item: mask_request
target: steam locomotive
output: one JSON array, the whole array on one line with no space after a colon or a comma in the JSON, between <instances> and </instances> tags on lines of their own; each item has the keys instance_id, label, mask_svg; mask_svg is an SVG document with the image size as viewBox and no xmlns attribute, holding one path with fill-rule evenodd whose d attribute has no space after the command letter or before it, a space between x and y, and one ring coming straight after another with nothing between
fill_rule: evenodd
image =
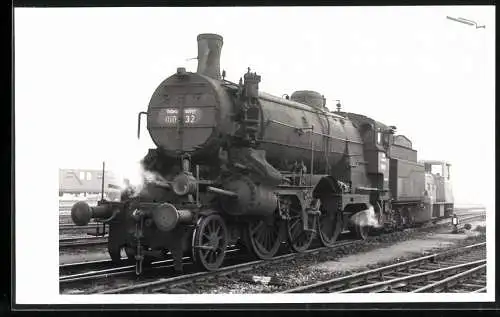
<instances>
[{"instance_id":1,"label":"steam locomotive","mask_svg":"<svg viewBox=\"0 0 500 317\"><path fill-rule=\"evenodd\" d=\"M224 38L215 34L199 34L198 39L198 67L195 73L182 68L162 82L153 94L147 111L138 114L138 138L142 115L147 116L147 129L157 148L150 149L142 161L143 168L154 178L147 179L139 190L126 189L119 202L103 200L94 208L81 201L73 205L71 216L76 225L86 225L92 217L109 224L108 250L113 261L120 261L123 250L129 259L136 261L137 274L141 273L143 264L171 252L177 270L182 270L182 257L188 253L205 270L217 270L222 264L229 246L237 244L260 259L271 259L285 242L293 252L302 252L308 249L316 236L325 247L333 246L340 233L346 230L364 240L374 227L394 229L450 215L453 210L453 197L450 184L449 163L435 161L417 162L417 152L408 138L395 134L396 128L359 114L343 112L339 102L335 112L327 110L325 97L317 92L304 90L295 92L289 97L281 98L259 91L261 77L249 69L237 83L225 80L225 71L220 75L220 55ZM435 172L436 167L441 168L441 173Z\"/></svg>"}]
</instances>

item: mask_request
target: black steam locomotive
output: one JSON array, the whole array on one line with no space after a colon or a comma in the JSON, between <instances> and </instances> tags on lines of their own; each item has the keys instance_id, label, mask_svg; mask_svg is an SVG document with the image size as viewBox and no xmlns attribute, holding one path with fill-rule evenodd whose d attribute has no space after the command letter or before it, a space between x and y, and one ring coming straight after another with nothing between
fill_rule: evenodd
<instances>
[{"instance_id":1,"label":"black steam locomotive","mask_svg":"<svg viewBox=\"0 0 500 317\"><path fill-rule=\"evenodd\" d=\"M324 246L332 246L342 231L349 230L361 239L366 239L372 227L395 228L450 215L453 209L453 200L449 183L449 164L437 162L417 163L417 152L406 137L395 134L395 127L386 125L360 114L342 112L339 103L335 112L330 112L322 95L313 91L298 91L282 99L259 91L260 76L248 71L238 83L228 82L220 72L220 55L223 41L221 35L201 33L198 37L198 68L195 74L182 68L162 82L153 94L147 112L141 112L138 117L139 134L141 115L147 115L147 128L157 148L150 150L141 162L146 172L156 177L147 179L139 190L129 189L123 192L120 202L100 201L97 207L89 207L85 202L77 202L72 209L72 218L76 225L86 225L92 217L109 224L108 252L114 261L119 261L124 249L129 259L136 259L138 273L142 272L142 263L171 252L177 269L182 270L182 256L188 254L206 270L216 270L223 262L228 246L238 244L261 259L273 258L284 241L295 253L307 250L316 236ZM444 168L441 175L431 174L431 167L437 164Z\"/></svg>"}]
</instances>

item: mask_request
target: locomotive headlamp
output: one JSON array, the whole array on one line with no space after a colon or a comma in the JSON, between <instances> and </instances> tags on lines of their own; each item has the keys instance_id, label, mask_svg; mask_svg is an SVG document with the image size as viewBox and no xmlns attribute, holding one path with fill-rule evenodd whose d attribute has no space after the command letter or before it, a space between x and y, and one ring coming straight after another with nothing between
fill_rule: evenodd
<instances>
[{"instance_id":1,"label":"locomotive headlamp","mask_svg":"<svg viewBox=\"0 0 500 317\"><path fill-rule=\"evenodd\" d=\"M196 191L196 179L191 175L185 173L181 173L175 177L173 182L172 187L173 190L176 195L183 196L188 194L193 193Z\"/></svg>"},{"instance_id":2,"label":"locomotive headlamp","mask_svg":"<svg viewBox=\"0 0 500 317\"><path fill-rule=\"evenodd\" d=\"M459 222L458 217L455 215L453 215L452 218L452 225L457 226Z\"/></svg>"}]
</instances>

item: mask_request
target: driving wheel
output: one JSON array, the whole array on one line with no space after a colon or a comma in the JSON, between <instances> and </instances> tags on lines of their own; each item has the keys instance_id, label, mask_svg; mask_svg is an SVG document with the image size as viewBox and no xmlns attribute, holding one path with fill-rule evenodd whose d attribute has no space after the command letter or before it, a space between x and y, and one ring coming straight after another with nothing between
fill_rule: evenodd
<instances>
[{"instance_id":1,"label":"driving wheel","mask_svg":"<svg viewBox=\"0 0 500 317\"><path fill-rule=\"evenodd\" d=\"M194 233L193 254L195 261L205 269L211 271L218 269L221 265L224 259L228 241L228 235L227 228L223 219L217 214L212 214L200 219Z\"/></svg>"},{"instance_id":2,"label":"driving wheel","mask_svg":"<svg viewBox=\"0 0 500 317\"><path fill-rule=\"evenodd\" d=\"M336 241L342 230L342 225L341 212L336 210L330 210L318 217L318 227L319 237L322 245L326 247L330 247L334 246Z\"/></svg>"},{"instance_id":3,"label":"driving wheel","mask_svg":"<svg viewBox=\"0 0 500 317\"><path fill-rule=\"evenodd\" d=\"M279 249L281 244L281 240L283 229L281 222L276 219L270 221L260 220L249 222L245 229L246 240L247 240L248 246L259 259L270 259L275 256Z\"/></svg>"}]
</instances>

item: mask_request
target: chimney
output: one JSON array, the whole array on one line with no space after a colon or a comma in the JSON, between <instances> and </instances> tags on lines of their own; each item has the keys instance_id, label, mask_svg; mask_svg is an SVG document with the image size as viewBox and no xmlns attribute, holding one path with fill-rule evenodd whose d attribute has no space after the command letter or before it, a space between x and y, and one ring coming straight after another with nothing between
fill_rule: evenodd
<instances>
[{"instance_id":1,"label":"chimney","mask_svg":"<svg viewBox=\"0 0 500 317\"><path fill-rule=\"evenodd\" d=\"M199 34L197 38L198 44L198 64L197 73L216 79L221 80L220 69L220 61L221 49L223 44L223 40L222 36L215 34Z\"/></svg>"}]
</instances>

